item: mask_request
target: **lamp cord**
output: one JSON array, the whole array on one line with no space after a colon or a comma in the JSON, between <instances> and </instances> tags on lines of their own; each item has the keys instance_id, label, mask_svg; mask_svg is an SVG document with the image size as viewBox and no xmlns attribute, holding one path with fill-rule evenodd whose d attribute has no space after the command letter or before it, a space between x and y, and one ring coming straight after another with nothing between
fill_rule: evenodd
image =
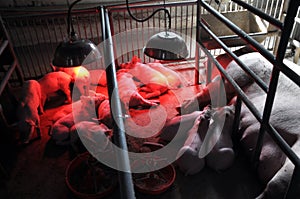
<instances>
[{"instance_id":1,"label":"lamp cord","mask_svg":"<svg viewBox=\"0 0 300 199\"><path fill-rule=\"evenodd\" d=\"M74 5L81 1L82 0L77 0L73 2L69 7L68 11L67 26L67 30L68 36L75 36L75 33L73 23L71 19L71 11ZM70 31L71 28L71 33Z\"/></svg>"},{"instance_id":2,"label":"lamp cord","mask_svg":"<svg viewBox=\"0 0 300 199\"><path fill-rule=\"evenodd\" d=\"M126 7L129 14L131 18L133 18L135 21L140 22L144 22L148 20L153 17L156 13L160 11L164 11L168 18L168 29L172 28L171 27L171 16L169 10L165 8L165 2L164 4L164 8L160 8L156 10L150 15L147 17L143 19L136 18L136 17L132 15L131 10L130 12L129 4L128 0L126 0Z\"/></svg>"}]
</instances>

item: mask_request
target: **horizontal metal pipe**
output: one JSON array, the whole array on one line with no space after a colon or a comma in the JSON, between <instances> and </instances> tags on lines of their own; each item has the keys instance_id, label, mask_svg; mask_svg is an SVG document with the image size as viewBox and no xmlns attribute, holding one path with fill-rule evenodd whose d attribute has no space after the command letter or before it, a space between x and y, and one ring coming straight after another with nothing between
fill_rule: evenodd
<instances>
[{"instance_id":1,"label":"horizontal metal pipe","mask_svg":"<svg viewBox=\"0 0 300 199\"><path fill-rule=\"evenodd\" d=\"M248 98L247 96L240 87L233 79L225 70L220 64L210 53L205 47L202 43L200 43L200 47L209 58L209 59L213 60L213 61L218 69L226 79L234 88L238 95L249 109L253 114L259 122L262 122L262 117L260 113L253 104Z\"/></svg>"},{"instance_id":2,"label":"horizontal metal pipe","mask_svg":"<svg viewBox=\"0 0 300 199\"><path fill-rule=\"evenodd\" d=\"M259 52L268 60L273 64L276 62L275 57L259 43L250 36L244 31L228 19L213 8L208 4L202 0L200 2L203 7L212 14L223 23L239 36L240 36L240 38L244 40L248 43L250 44Z\"/></svg>"},{"instance_id":3,"label":"horizontal metal pipe","mask_svg":"<svg viewBox=\"0 0 300 199\"><path fill-rule=\"evenodd\" d=\"M257 15L263 19L267 20L269 22L273 25L281 29L283 28L283 23L280 21L276 19L275 19L269 15L258 9L257 8L250 5L243 1L239 0L231 0L234 2L253 13Z\"/></svg>"},{"instance_id":4,"label":"horizontal metal pipe","mask_svg":"<svg viewBox=\"0 0 300 199\"><path fill-rule=\"evenodd\" d=\"M136 5L130 5L130 9L145 9L149 8L154 9L160 8L165 6L162 4L154 4L151 2L150 4ZM195 0L189 0L191 1L186 1L170 2L166 2L165 5L167 7L175 6L190 5L196 5L197 1ZM123 8L122 6L118 7L109 7L108 5L107 9L111 11L122 11L126 10L126 6L124 4Z\"/></svg>"},{"instance_id":5,"label":"horizontal metal pipe","mask_svg":"<svg viewBox=\"0 0 300 199\"><path fill-rule=\"evenodd\" d=\"M293 71L280 61L277 61L280 59L276 59L274 55L272 54L259 43L255 40L248 34L246 33L233 23L202 0L200 2L202 6L227 26L241 38L254 47L263 56L275 66L280 69L283 73L299 86L300 86L300 79L298 74ZM295 16L299 5L299 1L296 1L292 0L292 5L290 9L291 15L286 15L288 16L286 17L293 15L294 16ZM290 17L287 19L289 20L285 20L285 24L289 24L295 23L294 22L294 18ZM284 56L285 52L281 51L280 55L278 52L278 55L283 56ZM289 32L286 30L281 33L285 34ZM286 41L289 38L285 38ZM282 49L285 51L286 48ZM292 28L290 25L288 27ZM285 29L286 29L286 25L285 25ZM282 48L277 48L279 49L283 48L281 47Z\"/></svg>"},{"instance_id":6,"label":"horizontal metal pipe","mask_svg":"<svg viewBox=\"0 0 300 199\"><path fill-rule=\"evenodd\" d=\"M295 166L299 167L300 165L300 160L299 158L291 148L287 142L283 139L279 133L272 125L268 123L267 125L266 123L266 127L265 127L268 133L278 145L281 149L287 156Z\"/></svg>"},{"instance_id":7,"label":"horizontal metal pipe","mask_svg":"<svg viewBox=\"0 0 300 199\"><path fill-rule=\"evenodd\" d=\"M268 91L268 87L264 81L260 78L247 66L241 61L240 60L228 47L208 28L205 24L201 23L199 25L217 42L230 56L230 57L234 59L239 66L241 66L241 67L254 81L266 92Z\"/></svg>"},{"instance_id":8,"label":"horizontal metal pipe","mask_svg":"<svg viewBox=\"0 0 300 199\"><path fill-rule=\"evenodd\" d=\"M240 98L245 104L259 122L262 123L262 116L260 113L253 104L248 98L246 94L243 91L231 77L219 63L201 43L200 42L200 46L203 51L208 55L211 60L213 60L216 66L226 79L234 88ZM267 123L265 128L272 137L274 140L287 156L294 164L299 165L300 161L296 154L294 153L290 147L285 141L271 124Z\"/></svg>"}]
</instances>

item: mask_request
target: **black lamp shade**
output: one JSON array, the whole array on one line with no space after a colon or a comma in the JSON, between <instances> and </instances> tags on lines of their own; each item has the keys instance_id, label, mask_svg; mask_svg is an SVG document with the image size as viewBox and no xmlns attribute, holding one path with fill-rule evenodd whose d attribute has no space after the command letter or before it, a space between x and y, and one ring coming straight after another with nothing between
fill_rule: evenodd
<instances>
[{"instance_id":1,"label":"black lamp shade","mask_svg":"<svg viewBox=\"0 0 300 199\"><path fill-rule=\"evenodd\" d=\"M164 31L166 32L161 32L154 35L149 39L146 45L143 50L146 55L152 58L159 60L180 60L184 59L189 55L185 41L178 35L172 32L170 32Z\"/></svg>"},{"instance_id":2,"label":"black lamp shade","mask_svg":"<svg viewBox=\"0 0 300 199\"><path fill-rule=\"evenodd\" d=\"M54 58L52 62L53 66L62 67L69 67L80 66L83 64L88 64L100 59L101 55L95 44L93 44L90 40L80 39L69 39L71 40L61 42L57 47L54 54Z\"/></svg>"}]
</instances>

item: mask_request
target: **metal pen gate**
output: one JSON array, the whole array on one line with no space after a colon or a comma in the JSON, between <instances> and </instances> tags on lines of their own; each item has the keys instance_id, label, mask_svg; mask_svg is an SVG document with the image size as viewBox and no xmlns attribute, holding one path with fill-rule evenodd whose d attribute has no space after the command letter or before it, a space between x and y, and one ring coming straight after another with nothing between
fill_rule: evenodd
<instances>
[{"instance_id":1,"label":"metal pen gate","mask_svg":"<svg viewBox=\"0 0 300 199\"><path fill-rule=\"evenodd\" d=\"M66 10L58 10L51 8L41 11L31 11L26 12L18 10L5 13L5 11L1 14L23 71L25 79L36 79L53 70L50 65L54 51L59 42L66 38L67 34ZM188 43L190 47L189 61L195 59L195 46L192 40L196 40L196 11L197 1L193 0L184 0L186 1L167 2L165 6L169 9L172 17L172 30L184 35L184 39L188 38ZM73 18L75 30L81 38L89 39L98 45L102 40L101 26L98 7L91 7L93 8L74 9L73 13ZM164 28L164 15L161 13L145 23L139 24L129 18L125 6L107 6L110 18L112 30L112 34L116 35L136 28L145 29L149 27L154 27L158 29ZM270 13L277 18L282 6L281 0L243 0L253 5L259 7ZM123 42L117 47L121 50L121 54L117 59L118 62L127 62L133 54L140 56L146 61L150 60L142 56L142 49L133 49L132 44ZM147 15L157 8L164 6L160 3L156 1L149 4L140 4L131 6L132 12L139 16ZM223 13L237 12L246 10L230 2L221 8ZM270 36L265 39L265 45L269 45L269 50L273 50L274 44ZM222 52L218 49L213 51L215 56ZM139 45L146 41L146 35L141 41Z\"/></svg>"},{"instance_id":2,"label":"metal pen gate","mask_svg":"<svg viewBox=\"0 0 300 199\"><path fill-rule=\"evenodd\" d=\"M281 30L281 37L275 57L269 50L276 46L272 39L272 47L266 45L262 46L247 34L236 31L233 24L227 24L239 36L243 38L274 64L274 71L272 80L268 88L262 85L268 94L264 114L260 115L256 109L249 101L241 91L239 94L239 104L243 101L254 114L262 126L256 152L256 158L260 153L263 134L266 129L274 138L282 149L296 166L288 194L293 194L298 191L296 187L299 185L299 172L300 160L272 126L268 122L278 79L279 73L282 72L297 84L300 85L300 80L299 76L289 69L282 63L289 40L293 25L292 23L299 5L299 0L290 0L290 6L285 19L285 24L278 20L281 16L281 9L284 1L274 1L269 0L265 1L254 0L248 1L232 0L230 4L220 8L222 13L227 12L248 10L268 21ZM66 31L66 14L60 11L49 11L44 13L24 14L16 13L12 16L3 16L4 21L12 41L23 71L25 79L37 78L52 70L50 66L51 61L54 50L58 43L64 39ZM207 50L196 35L199 30L199 25L208 32L214 40L218 40L218 37L212 33L205 23L202 23L197 16L197 10L205 10L215 16L219 16L219 13L204 1L184 1L176 3L167 3L166 7L171 10L171 16L173 14L172 29L176 30L197 40L205 53L216 65L224 75L237 89L236 84L230 78L214 58L214 56L222 52L222 50ZM75 28L80 37L90 39L97 44L102 40L101 25L98 9L93 8L89 9L79 10L74 13L75 18L74 23ZM120 8L108 7L110 14L112 27L112 31L115 35L138 26L144 27L163 25L163 19L157 18L142 25L136 24L126 17L126 11L124 7ZM117 58L119 62L126 62L134 54L142 56L141 49L137 50L127 42L124 49ZM144 13L142 9L149 9L148 13L157 6L135 6L131 8L138 14ZM203 59L197 56L196 46L192 46L190 50L191 53L189 59ZM225 51L232 55L231 49L228 49L225 45ZM224 22L227 19L221 16L218 18ZM263 13L264 9L268 11L268 14ZM220 41L218 43L222 45Z\"/></svg>"},{"instance_id":3,"label":"metal pen gate","mask_svg":"<svg viewBox=\"0 0 300 199\"><path fill-rule=\"evenodd\" d=\"M258 138L255 149L254 158L254 163L257 164L258 162L262 147L264 134L268 132L271 137L295 166L294 172L285 198L293 198L300 195L299 189L300 183L300 171L299 173L300 160L296 153L291 148L274 127L269 122L279 77L280 73L282 73L300 87L300 76L283 63L284 56L289 42L295 19L300 2L297 0L286 1L284 7L286 8L284 22L279 20L244 2L239 0L233 0L231 1L245 8L269 22L281 30L281 36L278 42L278 47L274 55L265 48L265 46L261 45L246 33L242 31L234 24L203 0L198 2L198 6L205 9L227 26L241 38L253 47L271 63L273 64L273 69L270 84L266 85L260 78L255 75L251 75L248 71L247 67L242 67L243 64L215 33L213 33L206 24L199 20L199 26L198 31L206 31L224 50L228 54L237 61L238 65L255 81L260 88L266 92L267 96L263 112L262 115L238 85L224 69L214 57L207 49L200 39L199 41L201 48L209 58L213 61L215 65L223 75L223 76L235 89L238 95L236 111L236 118L239 118L242 102L244 103L255 117L260 124L260 129ZM235 123L236 131L240 123ZM239 119L235 120L239 122Z\"/></svg>"}]
</instances>

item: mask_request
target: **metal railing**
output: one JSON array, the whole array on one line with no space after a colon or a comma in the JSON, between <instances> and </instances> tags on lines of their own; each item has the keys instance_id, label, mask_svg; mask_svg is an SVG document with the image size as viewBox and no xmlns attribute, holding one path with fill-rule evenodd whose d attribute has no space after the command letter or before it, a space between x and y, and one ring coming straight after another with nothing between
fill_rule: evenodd
<instances>
[{"instance_id":1,"label":"metal railing","mask_svg":"<svg viewBox=\"0 0 300 199\"><path fill-rule=\"evenodd\" d=\"M24 74L25 79L39 78L48 72L52 71L50 64L56 47L67 35L66 11L62 10L43 10L43 12L38 12L35 8L35 11L28 12L20 11L12 11L8 14L2 13L3 20L7 29ZM188 42L190 54L188 59L195 59L196 22L196 7L197 1L193 0L184 1L166 2L166 8L169 9L172 17L172 24L171 29L181 34ZM108 6L108 8L113 36L122 33L129 38L132 36L123 32L138 28L142 30L150 27L154 27L159 30L164 29L164 17L163 13L159 13L152 19L144 23L138 23L132 20L128 15L124 4L117 6ZM91 8L78 9L73 11L73 18L75 30L81 38L89 39L98 45L102 40L101 25L98 11L96 7ZM122 56L116 57L118 62L127 62L133 54L138 55L146 61L151 60L143 56L141 49L133 49L132 43L123 41L117 41L118 47ZM244 0L255 6L268 11L273 15L278 17L281 6L281 0ZM144 16L149 14L155 9L164 6L156 1L152 5L146 4L135 4L131 6L132 12L139 16ZM222 12L235 12L245 10L240 6L231 3L222 7ZM141 46L147 39L146 35L142 37L135 38ZM268 44L272 50L275 40L268 37L264 42L273 41ZM218 49L213 51L215 56L222 52ZM153 33L145 31L149 36Z\"/></svg>"},{"instance_id":2,"label":"metal railing","mask_svg":"<svg viewBox=\"0 0 300 199\"><path fill-rule=\"evenodd\" d=\"M300 194L298 187L300 183L299 174L300 159L297 155L291 148L287 142L282 138L280 134L269 122L270 119L279 76L281 72L300 87L300 76L293 71L283 63L284 56L290 39L296 15L300 2L296 0L290 0L284 21L283 22L240 0L231 0L235 3L249 10L267 21L281 30L281 35L275 55L271 53L262 45L249 36L248 34L241 30L234 24L214 9L204 1L199 1L199 6L204 8L225 24L241 38L253 47L271 63L273 64L272 77L268 86L261 82L260 78L250 73L247 67L245 67L238 57L234 55L226 45L211 31L209 29L206 24L199 20L199 28L207 32L237 63L244 70L248 73L250 77L254 79L257 84L268 94L265 103L263 113L259 112L255 105L251 102L243 91L238 85L200 41L199 40L201 48L223 75L226 80L234 87L238 95L238 103L237 112L239 115L242 102L245 104L260 124L259 134L253 159L256 166L258 163L263 143L263 138L266 131L295 166L294 172L289 187L286 197L291 198L296 195ZM238 114L235 118L239 118Z\"/></svg>"}]
</instances>

